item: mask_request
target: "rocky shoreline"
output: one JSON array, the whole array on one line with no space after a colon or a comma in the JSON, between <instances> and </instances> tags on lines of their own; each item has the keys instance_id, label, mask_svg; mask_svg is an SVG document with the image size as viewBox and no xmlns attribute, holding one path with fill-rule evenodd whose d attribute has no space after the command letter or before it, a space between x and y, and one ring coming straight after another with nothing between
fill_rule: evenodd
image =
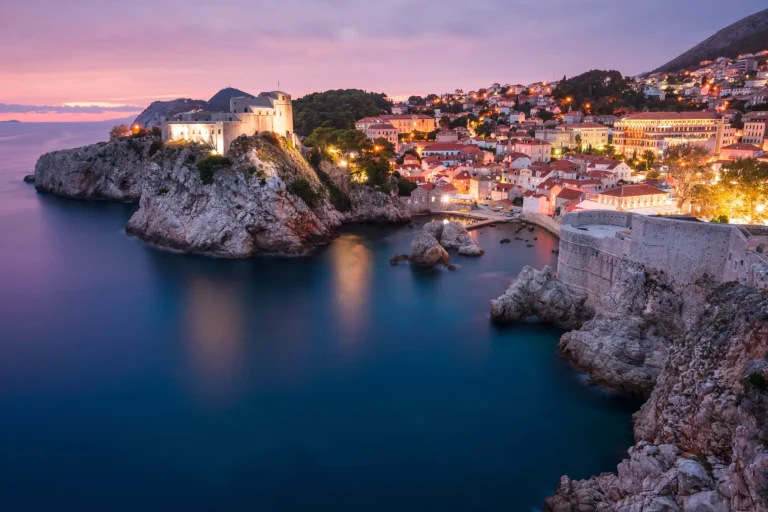
<instances>
[{"instance_id":1,"label":"rocky shoreline","mask_svg":"<svg viewBox=\"0 0 768 512\"><path fill-rule=\"evenodd\" d=\"M586 298L572 292L548 267L539 272L527 266L506 293L491 303L491 316L497 322L515 322L532 315L566 326L572 330L562 336L558 349L560 354L589 375L593 383L608 388L649 398L633 418L636 445L629 449L629 458L620 463L616 473L605 473L581 482L562 477L556 494L546 500L546 510L556 512L597 511L641 512L680 511L767 511L768 503L768 294L738 283L719 283L706 276L694 283L677 284L664 274L635 264L617 267L613 287L592 309L585 305Z\"/></svg>"},{"instance_id":2,"label":"rocky shoreline","mask_svg":"<svg viewBox=\"0 0 768 512\"><path fill-rule=\"evenodd\" d=\"M314 170L288 141L270 134L258 134L251 137L242 137L235 141L226 158L213 154L202 145L182 142L162 143L159 138L151 135L126 137L85 147L45 154L37 162L34 179L36 190L68 198L130 202L139 202L139 209L128 222L127 233L155 246L186 252L233 258L248 258L260 253L292 255L305 253L314 247L332 242L343 223L401 223L410 221L410 211L397 197L362 185L352 185L343 173L328 173L338 177L337 182L321 179L319 170ZM345 207L338 210L332 201L332 194L346 198Z\"/></svg>"}]
</instances>

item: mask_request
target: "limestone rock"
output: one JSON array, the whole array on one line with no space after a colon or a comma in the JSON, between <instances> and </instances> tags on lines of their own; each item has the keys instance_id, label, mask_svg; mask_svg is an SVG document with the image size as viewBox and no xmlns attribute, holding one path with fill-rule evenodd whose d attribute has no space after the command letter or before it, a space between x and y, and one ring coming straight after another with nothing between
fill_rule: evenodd
<instances>
[{"instance_id":1,"label":"limestone rock","mask_svg":"<svg viewBox=\"0 0 768 512\"><path fill-rule=\"evenodd\" d=\"M208 108L208 102L204 100L198 100L182 98L166 101L154 101L136 118L132 124L137 124L142 127L148 129L161 126L165 117L196 110L203 110Z\"/></svg>"},{"instance_id":2,"label":"limestone rock","mask_svg":"<svg viewBox=\"0 0 768 512\"><path fill-rule=\"evenodd\" d=\"M476 257L481 256L486 252L481 249L475 244L466 245L459 248L458 252L460 255L471 256Z\"/></svg>"},{"instance_id":3,"label":"limestone rock","mask_svg":"<svg viewBox=\"0 0 768 512\"><path fill-rule=\"evenodd\" d=\"M301 254L315 246L331 242L342 220L341 215L329 204L324 188L316 174L299 153L279 138L257 135L253 137L240 137L234 141L228 155L230 163L214 171L210 183L204 183L195 163L210 154L206 149L194 144L171 143L153 159L141 193L140 208L129 221L127 231L148 243L189 252L236 258L249 257L258 253ZM287 185L297 180L305 180L313 197L294 195Z\"/></svg>"},{"instance_id":4,"label":"limestone rock","mask_svg":"<svg viewBox=\"0 0 768 512\"><path fill-rule=\"evenodd\" d=\"M649 399L634 417L636 445L629 449L629 457L618 465L617 474L604 474L581 482L563 478L555 496L546 499L547 510L568 511L595 510L628 511L665 510L724 512L768 512L768 449L765 444L768 424L768 295L742 285L692 285L674 292L684 298L683 315L697 314L683 323L682 331L674 307L667 320L667 328L673 328L665 342L668 352ZM660 323L665 321L661 314L649 312L665 301L648 299L666 295L664 282L657 276L647 276L631 301L626 296L610 304L639 305ZM613 365L609 351L605 364ZM687 308L689 300L697 307Z\"/></svg>"},{"instance_id":5,"label":"limestone rock","mask_svg":"<svg viewBox=\"0 0 768 512\"><path fill-rule=\"evenodd\" d=\"M415 266L430 267L438 264L449 265L449 255L434 236L425 230L423 230L413 239L411 247L411 252L409 261Z\"/></svg>"},{"instance_id":6,"label":"limestone rock","mask_svg":"<svg viewBox=\"0 0 768 512\"><path fill-rule=\"evenodd\" d=\"M577 330L564 334L558 347L561 353L580 369L588 373L594 383L613 389L648 396L651 391L667 357L669 340L682 332L682 301L664 277L646 272L642 267L628 265L617 269L615 282L610 292L601 299L594 318Z\"/></svg>"},{"instance_id":7,"label":"limestone rock","mask_svg":"<svg viewBox=\"0 0 768 512\"><path fill-rule=\"evenodd\" d=\"M459 254L467 256L480 256L485 253L476 243L473 238L469 233L460 223L453 221L446 223L437 221L433 221L424 225L423 229L435 237L446 250L457 250Z\"/></svg>"},{"instance_id":8,"label":"limestone rock","mask_svg":"<svg viewBox=\"0 0 768 512\"><path fill-rule=\"evenodd\" d=\"M139 200L145 175L153 152L159 149L160 143L159 138L147 135L142 137L127 137L74 149L46 153L39 158L35 168L35 186L37 190L68 198L108 200L132 202Z\"/></svg>"},{"instance_id":9,"label":"limestone rock","mask_svg":"<svg viewBox=\"0 0 768 512\"><path fill-rule=\"evenodd\" d=\"M586 298L575 294L557 279L552 269L546 265L540 272L527 265L515 281L503 295L491 302L491 316L494 321L508 323L519 321L529 316L538 316L542 321L558 323L572 329L581 327L593 314L584 304Z\"/></svg>"},{"instance_id":10,"label":"limestone rock","mask_svg":"<svg viewBox=\"0 0 768 512\"><path fill-rule=\"evenodd\" d=\"M344 223L407 223L411 218L410 212L406 204L401 201L398 197L375 190L368 186L352 185L348 194L351 202L351 210L342 213Z\"/></svg>"}]
</instances>

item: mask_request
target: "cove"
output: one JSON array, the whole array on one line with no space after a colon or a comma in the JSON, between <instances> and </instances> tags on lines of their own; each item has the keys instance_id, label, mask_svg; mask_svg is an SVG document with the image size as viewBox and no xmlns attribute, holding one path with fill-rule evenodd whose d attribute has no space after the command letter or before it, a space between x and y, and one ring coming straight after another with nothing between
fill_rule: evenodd
<instances>
[{"instance_id":1,"label":"cove","mask_svg":"<svg viewBox=\"0 0 768 512\"><path fill-rule=\"evenodd\" d=\"M438 510L537 510L563 474L579 479L614 469L632 443L630 418L638 403L582 384L579 375L554 351L562 331L533 321L502 329L489 323L489 301L502 293L524 265L556 265L557 239L536 228L534 248L522 242L498 243L503 238L514 238L514 227L483 228L474 235L487 254L477 259L452 256L458 271L415 270L406 265L389 266L390 256L407 252L412 238L426 218L413 220L415 228L364 226L347 227L336 241L306 257L234 261L182 255L156 250L125 235L124 226L136 206L65 200L37 193L21 180L42 152L96 142L107 134L108 124L0 124L0 412L0 498L10 509L343 511Z\"/></svg>"}]
</instances>

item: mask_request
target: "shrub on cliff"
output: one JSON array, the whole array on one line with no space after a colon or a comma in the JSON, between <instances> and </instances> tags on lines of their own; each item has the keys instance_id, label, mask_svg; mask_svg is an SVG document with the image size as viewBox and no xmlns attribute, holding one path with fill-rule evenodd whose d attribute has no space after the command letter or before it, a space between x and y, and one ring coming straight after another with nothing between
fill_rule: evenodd
<instances>
[{"instance_id":1,"label":"shrub on cliff","mask_svg":"<svg viewBox=\"0 0 768 512\"><path fill-rule=\"evenodd\" d=\"M309 181L303 178L299 178L290 183L287 187L287 191L301 198L310 208L314 207L320 198L320 194L314 190L313 190Z\"/></svg>"},{"instance_id":2,"label":"shrub on cliff","mask_svg":"<svg viewBox=\"0 0 768 512\"><path fill-rule=\"evenodd\" d=\"M109 140L113 140L130 135L131 131L129 126L125 124L120 124L111 128L109 134Z\"/></svg>"},{"instance_id":3,"label":"shrub on cliff","mask_svg":"<svg viewBox=\"0 0 768 512\"><path fill-rule=\"evenodd\" d=\"M213 176L216 170L231 166L231 161L227 158L220 155L211 155L197 161L197 168L199 172L202 183L208 185L213 183Z\"/></svg>"},{"instance_id":4,"label":"shrub on cliff","mask_svg":"<svg viewBox=\"0 0 768 512\"><path fill-rule=\"evenodd\" d=\"M323 184L329 191L329 198L331 203L338 212L348 212L351 208L351 200L342 190L338 188L328 174L316 167L315 170L318 177Z\"/></svg>"},{"instance_id":5,"label":"shrub on cliff","mask_svg":"<svg viewBox=\"0 0 768 512\"><path fill-rule=\"evenodd\" d=\"M416 184L408 180L403 178L399 178L397 183L398 185L398 196L410 196L412 191L418 188Z\"/></svg>"}]
</instances>

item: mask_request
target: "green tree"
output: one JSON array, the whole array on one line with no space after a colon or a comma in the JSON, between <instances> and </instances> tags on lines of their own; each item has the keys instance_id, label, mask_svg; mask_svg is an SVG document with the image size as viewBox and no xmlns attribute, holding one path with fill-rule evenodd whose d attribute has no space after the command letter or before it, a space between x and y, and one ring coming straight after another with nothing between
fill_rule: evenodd
<instances>
[{"instance_id":1,"label":"green tree","mask_svg":"<svg viewBox=\"0 0 768 512\"><path fill-rule=\"evenodd\" d=\"M728 192L728 197L731 203L730 218L742 218L752 223L761 223L768 218L767 206L768 200L768 163L758 161L754 159L743 159L731 163L724 167L721 173L720 185Z\"/></svg>"},{"instance_id":2,"label":"green tree","mask_svg":"<svg viewBox=\"0 0 768 512\"><path fill-rule=\"evenodd\" d=\"M345 90L332 90L309 94L293 101L294 128L297 134L307 137L315 128L324 127L343 129L350 129L354 128L356 120L369 116L375 116L385 113L391 113L391 104L384 93L371 93L356 89L347 89Z\"/></svg>"},{"instance_id":3,"label":"green tree","mask_svg":"<svg viewBox=\"0 0 768 512\"><path fill-rule=\"evenodd\" d=\"M378 155L382 157L387 159L392 158L395 154L395 146L385 138L379 137L373 141L374 148L374 152Z\"/></svg>"},{"instance_id":4,"label":"green tree","mask_svg":"<svg viewBox=\"0 0 768 512\"><path fill-rule=\"evenodd\" d=\"M669 169L669 175L673 180L673 190L677 199L677 204L680 209L694 198L697 185L708 184L714 180L715 175L708 163L709 155L706 149L699 145L693 144L681 144L668 149L664 161Z\"/></svg>"},{"instance_id":5,"label":"green tree","mask_svg":"<svg viewBox=\"0 0 768 512\"><path fill-rule=\"evenodd\" d=\"M439 125L441 129L449 129L451 126L451 121L449 117L447 116L442 116L439 122Z\"/></svg>"}]
</instances>

